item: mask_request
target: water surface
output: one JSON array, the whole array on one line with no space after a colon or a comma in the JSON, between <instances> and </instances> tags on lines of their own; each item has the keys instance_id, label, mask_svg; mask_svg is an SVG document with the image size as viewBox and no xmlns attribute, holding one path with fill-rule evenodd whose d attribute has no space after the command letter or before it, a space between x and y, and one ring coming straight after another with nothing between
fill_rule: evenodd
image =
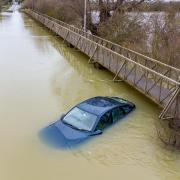
<instances>
[{"instance_id":1,"label":"water surface","mask_svg":"<svg viewBox=\"0 0 180 180\"><path fill-rule=\"evenodd\" d=\"M180 174L179 170L180 162L180 157L178 152L171 151L164 146L157 137L156 129L158 121L158 116L160 109L153 103L129 86L123 83L112 83L113 75L104 70L98 70L93 68L93 66L87 63L88 59L87 57L74 49L70 48L60 39L39 24L34 21L27 16L18 12L12 13L4 13L0 15L0 100L0 179L5 180L33 180L82 179L130 179L137 180L141 179L152 180L176 180L180 179ZM62 150L45 144L39 139L38 134L40 130L52 122L58 119L61 114L84 99L99 95L112 96L119 96L134 102L138 109L115 126L107 130L103 135L95 137L79 147L75 149Z\"/></svg>"}]
</instances>

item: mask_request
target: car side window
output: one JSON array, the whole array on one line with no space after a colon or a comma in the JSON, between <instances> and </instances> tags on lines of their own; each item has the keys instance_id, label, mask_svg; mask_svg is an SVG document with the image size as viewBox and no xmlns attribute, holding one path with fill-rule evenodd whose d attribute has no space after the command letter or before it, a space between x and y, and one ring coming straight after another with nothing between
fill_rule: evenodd
<instances>
[{"instance_id":1,"label":"car side window","mask_svg":"<svg viewBox=\"0 0 180 180\"><path fill-rule=\"evenodd\" d=\"M109 126L111 124L112 124L111 112L108 112L104 114L101 118L98 124L97 125L96 130L102 130Z\"/></svg>"},{"instance_id":2,"label":"car side window","mask_svg":"<svg viewBox=\"0 0 180 180\"><path fill-rule=\"evenodd\" d=\"M123 109L118 107L118 108L113 109L112 111L112 115L113 123L117 121L125 115L125 113Z\"/></svg>"},{"instance_id":3,"label":"car side window","mask_svg":"<svg viewBox=\"0 0 180 180\"><path fill-rule=\"evenodd\" d=\"M131 107L127 105L128 106L124 106L123 109L126 114L130 112L132 108Z\"/></svg>"}]
</instances>

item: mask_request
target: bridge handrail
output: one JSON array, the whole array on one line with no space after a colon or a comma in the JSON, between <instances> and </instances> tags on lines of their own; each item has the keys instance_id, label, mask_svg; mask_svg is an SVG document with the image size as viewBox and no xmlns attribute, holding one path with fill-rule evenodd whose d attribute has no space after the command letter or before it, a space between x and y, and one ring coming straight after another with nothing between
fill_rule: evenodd
<instances>
[{"instance_id":1,"label":"bridge handrail","mask_svg":"<svg viewBox=\"0 0 180 180\"><path fill-rule=\"evenodd\" d=\"M180 69L176 68L165 63L159 61L155 59L149 57L140 53L127 48L120 45L112 42L106 39L104 39L98 36L96 36L78 28L74 26L68 24L55 18L49 16L45 14L37 12L38 11L33 11L40 15L46 16L48 18L55 21L65 25L65 26L74 31L75 30L77 30L80 35L82 32L83 36L85 34L88 39L90 39L89 36L93 37L93 41L94 39L95 38L102 41L106 42L114 46L118 47L134 54L138 56L142 56L141 57L153 62L154 62L161 65L171 69L178 72L180 76Z\"/></svg>"}]
</instances>

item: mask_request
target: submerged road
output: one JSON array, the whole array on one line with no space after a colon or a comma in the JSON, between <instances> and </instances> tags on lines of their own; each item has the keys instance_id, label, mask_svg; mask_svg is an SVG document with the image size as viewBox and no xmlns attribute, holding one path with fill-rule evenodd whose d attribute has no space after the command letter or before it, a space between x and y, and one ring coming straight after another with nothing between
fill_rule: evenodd
<instances>
[{"instance_id":1,"label":"submerged road","mask_svg":"<svg viewBox=\"0 0 180 180\"><path fill-rule=\"evenodd\" d=\"M34 21L27 16L16 11L13 13L1 13L0 18L0 99L0 164L0 179L7 180L24 180L41 179L45 180L68 179L126 179L167 180L171 179L176 180L180 179L180 174L179 170L180 162L180 156L178 152L173 152L163 146L157 136L156 129L159 126L158 119L159 110L157 106L132 88L124 83L114 83L108 80L113 79L113 75L107 71L94 69L92 65L87 64L88 58L81 53L70 48L60 39L39 24ZM137 106L137 110L113 127L109 129L101 136L94 137L89 141L75 149L62 150L45 144L39 139L38 134L40 130L59 118L60 114L66 111L75 104L87 98L98 95L111 96L119 96L134 102Z\"/></svg>"}]
</instances>

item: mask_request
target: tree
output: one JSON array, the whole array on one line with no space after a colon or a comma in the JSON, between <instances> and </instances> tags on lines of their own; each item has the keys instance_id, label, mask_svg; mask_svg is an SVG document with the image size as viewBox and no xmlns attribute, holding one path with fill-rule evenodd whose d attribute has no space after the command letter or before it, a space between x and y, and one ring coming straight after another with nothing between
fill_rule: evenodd
<instances>
[{"instance_id":1,"label":"tree","mask_svg":"<svg viewBox=\"0 0 180 180\"><path fill-rule=\"evenodd\" d=\"M137 9L142 3L147 2L147 0L99 0L99 4L100 18L100 23L103 22L107 21L111 16L116 15L116 13L121 13L130 12ZM112 12L114 13L111 13Z\"/></svg>"},{"instance_id":2,"label":"tree","mask_svg":"<svg viewBox=\"0 0 180 180\"><path fill-rule=\"evenodd\" d=\"M176 17L176 12L172 9L170 9L166 14L162 15L163 14L156 15L152 15L151 26L152 28L153 26L152 41L152 51L151 53L153 57L173 66L178 67L180 68L180 59L179 61L180 53L180 33L179 20L177 16Z\"/></svg>"}]
</instances>

